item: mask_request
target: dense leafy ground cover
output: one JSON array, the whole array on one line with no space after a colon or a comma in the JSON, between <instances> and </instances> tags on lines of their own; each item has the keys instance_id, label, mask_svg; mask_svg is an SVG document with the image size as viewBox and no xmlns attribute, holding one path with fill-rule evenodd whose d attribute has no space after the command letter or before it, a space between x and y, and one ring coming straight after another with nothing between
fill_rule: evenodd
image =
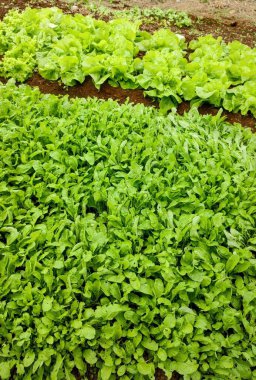
<instances>
[{"instance_id":1,"label":"dense leafy ground cover","mask_svg":"<svg viewBox=\"0 0 256 380\"><path fill-rule=\"evenodd\" d=\"M256 353L255 319L256 315L256 241L255 237L256 227L256 136L239 126L226 124L220 116L199 116L195 109L184 117L172 113L163 118L158 111L139 105L119 105L113 101L59 98L49 95L43 95L27 86L16 87L13 83L0 86L0 189L1 195L0 234L0 371L2 380L9 379L13 367L18 379L74 379L72 371L75 366L83 376L88 364L98 366L100 379L153 379L155 368L162 368L169 375L175 370L186 379L255 379Z\"/></svg>"},{"instance_id":2,"label":"dense leafy ground cover","mask_svg":"<svg viewBox=\"0 0 256 380\"><path fill-rule=\"evenodd\" d=\"M149 8L132 7L127 9L122 9L118 10L107 7L102 5L90 3L86 7L91 14L96 15L105 16L113 18L124 18L132 20L130 21L138 20L145 24L149 24L157 22L165 26L175 25L179 27L191 26L192 22L191 19L186 12L179 12L172 9L163 9L155 7Z\"/></svg>"},{"instance_id":3,"label":"dense leafy ground cover","mask_svg":"<svg viewBox=\"0 0 256 380\"><path fill-rule=\"evenodd\" d=\"M0 66L0 75L14 78L22 82L37 69L43 78L51 80L60 80L66 85L71 86L78 82L83 82L87 76L91 76L97 88L107 80L111 85L126 88L142 88L148 96L160 99L161 109L166 110L184 100L189 100L198 105L204 102L223 107L230 111L256 114L256 48L253 49L236 41L225 45L221 38L216 39L210 36L205 36L191 42L188 49L182 36L176 35L167 29L161 29L151 34L139 29L140 22L131 22L122 18L106 22L77 14L75 16L64 14L57 8L47 9L28 9L23 12L11 11L0 24L0 52L3 56ZM142 52L143 57L137 55Z\"/></svg>"}]
</instances>

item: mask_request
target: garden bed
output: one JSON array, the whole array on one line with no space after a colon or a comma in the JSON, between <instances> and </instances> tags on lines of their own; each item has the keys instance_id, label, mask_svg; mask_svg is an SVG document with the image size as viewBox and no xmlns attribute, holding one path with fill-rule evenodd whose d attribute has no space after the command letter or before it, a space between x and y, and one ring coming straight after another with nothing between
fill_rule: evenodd
<instances>
[{"instance_id":1,"label":"garden bed","mask_svg":"<svg viewBox=\"0 0 256 380\"><path fill-rule=\"evenodd\" d=\"M25 83L41 91L24 86L16 87L12 82L0 87L1 98L0 121L0 146L3 157L1 164L1 205L4 211L0 235L1 247L10 261L0 256L4 264L0 268L1 280L6 284L0 304L0 336L10 345L3 345L8 362L1 375L8 379L10 369L13 380L29 374L34 380L43 365L46 374L50 371L48 363L53 367L51 380L70 373L80 380L86 367L86 379L96 380L99 369L103 380L110 377L110 368L116 378L128 373L130 378L143 379L154 375L157 380L167 379L161 367L177 379L194 374L194 379L232 378L251 379L255 374L254 338L255 306L255 135L235 124L239 123L255 132L255 119L252 115L223 111L226 121L218 114L219 108L206 103L199 108L201 116L184 101L178 105L177 112L165 117L158 112L159 102L143 94L143 89L123 89L104 83L98 91L89 77L82 83L69 88L58 81L49 81L35 72ZM188 41L210 33L229 42L236 39L253 48L255 44L255 7L251 1L243 2L239 13L239 1L205 2L190 1L149 3L164 8L170 6L190 12L192 23L190 27L169 26L172 31L183 34ZM57 6L66 13L89 13L85 6L68 4L59 0L47 1L1 0L0 19L12 8ZM137 5L148 6L148 2L114 2L110 5L114 9L127 9ZM152 32L163 26L161 22L143 23L142 29ZM112 338L115 348L111 353L117 362L113 362L106 345ZM92 370L97 354L100 368ZM9 348L12 356L20 358L15 365L8 353ZM96 17L109 21L109 17L98 13ZM24 357L20 350L25 346L29 349ZM171 299L173 303L173 313L168 315ZM164 324L166 337L158 328ZM107 100L104 104L91 97ZM174 361L167 363L167 353ZM136 361L132 351L136 345ZM7 83L7 79L0 77L0 82ZM64 364L60 352L66 355ZM55 352L48 348L54 343Z\"/></svg>"},{"instance_id":2,"label":"garden bed","mask_svg":"<svg viewBox=\"0 0 256 380\"><path fill-rule=\"evenodd\" d=\"M225 42L232 41L236 39L251 47L255 46L256 25L250 17L245 20L241 20L241 15L234 15L234 9L230 10L233 14L232 18L228 17L220 18L219 14L209 14L204 12L202 6L200 9L196 8L200 16L191 15L192 23L191 27L183 27L171 26L171 30L183 34L188 42L195 38L211 33L214 37L222 36ZM84 83L68 88L59 83L46 80L35 73L32 78L27 81L33 86L38 86L43 93L60 94L68 94L72 97L86 97L95 96L102 99L112 98L121 102L126 101L128 97L132 103L142 103L149 106L158 106L158 103L143 94L142 90L124 90L120 88L115 88L106 83L101 86L100 90L97 90L90 79L86 79ZM3 0L0 9L0 19L4 16L9 9L16 7L23 10L27 5L40 8L55 5L66 12L71 13L81 12L83 14L88 14L88 9L83 6L73 6L62 1L34 1L14 0L10 2L7 0ZM228 112L224 110L223 115L232 123L237 122L254 130L255 126L255 118L249 114L244 116L239 113ZM218 108L206 103L200 109L201 113L217 114ZM152 32L162 26L155 22L142 25L144 29ZM189 109L190 107L188 102L184 102L178 106L178 112L181 114ZM113 3L111 7L125 9L129 6L125 3ZM184 8L184 4L178 4L178 8ZM105 15L95 15L107 19ZM4 82L5 78L0 78ZM166 7L167 3L162 5Z\"/></svg>"}]
</instances>

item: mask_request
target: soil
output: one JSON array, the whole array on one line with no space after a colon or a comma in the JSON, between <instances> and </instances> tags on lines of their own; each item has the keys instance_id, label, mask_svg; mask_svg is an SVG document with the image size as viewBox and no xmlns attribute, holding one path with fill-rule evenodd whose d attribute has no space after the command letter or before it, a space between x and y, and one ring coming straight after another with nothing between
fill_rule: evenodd
<instances>
[{"instance_id":1,"label":"soil","mask_svg":"<svg viewBox=\"0 0 256 380\"><path fill-rule=\"evenodd\" d=\"M66 88L60 83L56 81L52 82L41 77L39 74L35 73L32 78L28 79L26 83L33 87L38 87L42 93L58 95L68 95L72 98L77 97L83 98L90 97L96 97L105 100L112 98L120 103L125 103L128 99L132 104L141 103L147 106L152 106L158 108L159 106L158 102L153 100L153 99L143 95L143 91L139 89L133 90L124 90L120 88L111 87L107 82L103 84L100 90L96 89L91 79L87 78L83 84L79 84L73 87ZM254 117L250 115L246 115L244 116L239 113L234 113L223 110L222 115L231 123L239 123L245 127L250 129L256 133L256 121ZM220 109L208 104L204 104L199 109L200 114L207 114L216 115ZM181 115L189 111L190 107L189 102L182 102L178 107L177 112ZM7 83L6 79L0 77L0 81Z\"/></svg>"},{"instance_id":2,"label":"soil","mask_svg":"<svg viewBox=\"0 0 256 380\"><path fill-rule=\"evenodd\" d=\"M255 18L256 12L256 5L255 0L138 0L129 0L129 3L124 0L112 0L112 4L116 4L119 6L120 3L125 6L127 5L131 7L135 6L148 7L156 7L164 9L171 8L177 10L186 12L197 17L206 17L210 16L211 18L234 19L244 21L248 21L253 23ZM109 4L106 0L104 4Z\"/></svg>"},{"instance_id":3,"label":"soil","mask_svg":"<svg viewBox=\"0 0 256 380\"><path fill-rule=\"evenodd\" d=\"M106 1L101 1L100 4L104 4L115 9L124 9L136 6L146 7L171 8L188 12L192 20L192 27L179 28L174 26L170 28L184 35L188 41L206 34L211 34L216 37L221 35L226 43L236 39L251 47L255 47L256 41L256 24L255 20L256 12L256 0L159 0L115 0L111 0L111 3ZM36 73L26 83L32 86L38 86L43 93L49 93L59 95L68 95L71 97L95 97L103 99L107 99L111 98L123 103L128 100L133 103L142 103L147 106L151 106L158 107L158 103L150 98L144 96L142 90L124 90L112 87L106 83L102 85L101 89L97 90L89 78L83 84L68 88L63 87L60 83L47 81ZM74 1L68 4L61 0L0 0L0 20L11 9L16 8L23 9L27 6L40 8L41 7L57 6L67 13L77 13L88 14L87 9L80 3L82 1L86 4L85 0L79 0L74 5ZM238 113L231 113L223 110L223 114L230 123L239 123L246 127L251 129L256 133L256 120L250 115L243 116ZM201 114L210 114L215 115L219 109L205 103L199 110ZM178 113L181 114L188 111L190 107L189 102L184 102L178 106ZM160 27L156 22L155 24L144 25L143 28L149 31L153 31ZM165 380L166 378L162 371L158 369L155 376L156 380ZM97 377L94 370L89 370L86 377L91 380L95 380ZM171 380L178 380L181 376L174 374ZM73 372L78 380L81 378L77 370ZM0 77L0 81L5 82L7 81Z\"/></svg>"}]
</instances>

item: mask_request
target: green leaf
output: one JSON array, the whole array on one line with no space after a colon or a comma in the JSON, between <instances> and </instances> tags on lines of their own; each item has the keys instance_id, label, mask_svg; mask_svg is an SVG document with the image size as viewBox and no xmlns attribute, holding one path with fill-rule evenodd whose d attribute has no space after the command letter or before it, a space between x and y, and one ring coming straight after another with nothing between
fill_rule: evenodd
<instances>
[{"instance_id":1,"label":"green leaf","mask_svg":"<svg viewBox=\"0 0 256 380\"><path fill-rule=\"evenodd\" d=\"M164 96L160 101L159 104L161 112L164 115L166 115L170 109L175 108L175 105L172 99L170 98L172 97L168 97Z\"/></svg>"},{"instance_id":2,"label":"green leaf","mask_svg":"<svg viewBox=\"0 0 256 380\"><path fill-rule=\"evenodd\" d=\"M24 366L25 367L29 367L32 363L33 365L33 363L35 359L35 353L32 351L28 351L25 355L23 362Z\"/></svg>"},{"instance_id":3,"label":"green leaf","mask_svg":"<svg viewBox=\"0 0 256 380\"><path fill-rule=\"evenodd\" d=\"M54 268L59 269L63 268L64 266L64 264L62 260L56 260L53 265Z\"/></svg>"},{"instance_id":4,"label":"green leaf","mask_svg":"<svg viewBox=\"0 0 256 380\"><path fill-rule=\"evenodd\" d=\"M117 374L119 376L123 376L126 372L126 366L125 365L121 365L118 369Z\"/></svg>"},{"instance_id":5,"label":"green leaf","mask_svg":"<svg viewBox=\"0 0 256 380\"><path fill-rule=\"evenodd\" d=\"M103 366L100 371L101 376L102 380L108 380L110 378L112 371L112 367L110 367L103 365Z\"/></svg>"},{"instance_id":6,"label":"green leaf","mask_svg":"<svg viewBox=\"0 0 256 380\"><path fill-rule=\"evenodd\" d=\"M188 361L183 363L177 362L175 364L175 369L179 374L184 375L190 375L196 372L197 370L199 365L196 362Z\"/></svg>"},{"instance_id":7,"label":"green leaf","mask_svg":"<svg viewBox=\"0 0 256 380\"><path fill-rule=\"evenodd\" d=\"M158 349L158 345L155 341L147 339L143 339L141 343L143 346L144 347L148 349L148 350L157 351Z\"/></svg>"},{"instance_id":8,"label":"green leaf","mask_svg":"<svg viewBox=\"0 0 256 380\"><path fill-rule=\"evenodd\" d=\"M86 339L89 340L91 340L95 338L96 332L95 328L93 328L93 327L89 325L87 325L83 326L80 330L78 330L80 335Z\"/></svg>"},{"instance_id":9,"label":"green leaf","mask_svg":"<svg viewBox=\"0 0 256 380\"><path fill-rule=\"evenodd\" d=\"M240 257L239 256L234 254L235 255L230 256L228 260L227 259L226 268L227 272L232 272L233 270L239 262L240 261Z\"/></svg>"},{"instance_id":10,"label":"green leaf","mask_svg":"<svg viewBox=\"0 0 256 380\"><path fill-rule=\"evenodd\" d=\"M1 379L4 380L9 379L11 375L11 373L12 363L9 361L5 362L0 362L0 369Z\"/></svg>"},{"instance_id":11,"label":"green leaf","mask_svg":"<svg viewBox=\"0 0 256 380\"><path fill-rule=\"evenodd\" d=\"M160 347L157 353L158 358L162 361L165 362L167 359L167 355L166 351L162 348Z\"/></svg>"},{"instance_id":12,"label":"green leaf","mask_svg":"<svg viewBox=\"0 0 256 380\"><path fill-rule=\"evenodd\" d=\"M47 312L51 310L52 308L53 299L49 296L46 296L43 301L42 306L42 308L43 312Z\"/></svg>"},{"instance_id":13,"label":"green leaf","mask_svg":"<svg viewBox=\"0 0 256 380\"><path fill-rule=\"evenodd\" d=\"M16 241L20 234L19 233L16 228L12 227L3 227L2 229L1 227L1 232L6 232L8 233L7 237L6 241L7 239L7 245L9 245Z\"/></svg>"},{"instance_id":14,"label":"green leaf","mask_svg":"<svg viewBox=\"0 0 256 380\"><path fill-rule=\"evenodd\" d=\"M62 367L63 363L63 359L60 354L57 354L56 361L54 365L53 369L51 373L51 380L58 380L59 376L59 373ZM77 366L77 363L76 364Z\"/></svg>"},{"instance_id":15,"label":"green leaf","mask_svg":"<svg viewBox=\"0 0 256 380\"><path fill-rule=\"evenodd\" d=\"M226 356L222 356L218 361L218 366L222 368L233 368L234 365L233 358Z\"/></svg>"},{"instance_id":16,"label":"green leaf","mask_svg":"<svg viewBox=\"0 0 256 380\"><path fill-rule=\"evenodd\" d=\"M139 373L145 376L147 375L149 376L153 376L155 370L154 365L153 363L146 363L144 360L143 362L139 362L137 365L137 370L138 368Z\"/></svg>"},{"instance_id":17,"label":"green leaf","mask_svg":"<svg viewBox=\"0 0 256 380\"><path fill-rule=\"evenodd\" d=\"M80 371L84 372L86 369L85 363L84 363L82 351L80 347L77 347L73 352L74 361L76 366Z\"/></svg>"},{"instance_id":18,"label":"green leaf","mask_svg":"<svg viewBox=\"0 0 256 380\"><path fill-rule=\"evenodd\" d=\"M86 349L85 351L84 349L83 355L87 363L91 364L89 365L94 365L97 361L97 357L95 352L94 351L90 349Z\"/></svg>"}]
</instances>

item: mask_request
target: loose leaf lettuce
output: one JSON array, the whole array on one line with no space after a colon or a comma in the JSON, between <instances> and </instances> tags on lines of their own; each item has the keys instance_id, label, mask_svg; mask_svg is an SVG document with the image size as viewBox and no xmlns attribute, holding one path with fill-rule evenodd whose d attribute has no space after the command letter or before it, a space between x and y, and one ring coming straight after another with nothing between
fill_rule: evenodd
<instances>
[{"instance_id":1,"label":"loose leaf lettuce","mask_svg":"<svg viewBox=\"0 0 256 380\"><path fill-rule=\"evenodd\" d=\"M182 99L191 101L195 106L207 102L217 107L221 106L230 111L256 114L255 80L256 48L250 48L237 41L225 44L221 37L215 38L209 35L190 42L188 51L184 37L163 28L151 34L139 29L140 21L136 19L132 21L125 18L116 19L106 22L88 16L63 14L57 7L41 9L26 9L22 12L11 10L0 23L0 53L3 57L0 63L0 75L7 78L13 78L22 83L37 70L42 77L49 80L59 80L68 87L83 82L89 75L98 89L107 81L113 86L120 86L125 89L143 88L145 95L158 99L163 113L180 103Z\"/></svg>"}]
</instances>

